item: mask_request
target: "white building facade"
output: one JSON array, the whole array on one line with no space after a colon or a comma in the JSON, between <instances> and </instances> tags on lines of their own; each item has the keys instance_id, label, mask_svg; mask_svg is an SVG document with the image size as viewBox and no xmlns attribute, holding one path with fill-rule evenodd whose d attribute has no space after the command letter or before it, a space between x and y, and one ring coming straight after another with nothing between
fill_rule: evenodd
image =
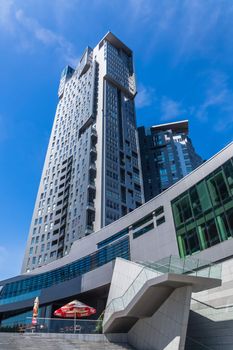
<instances>
[{"instance_id":1,"label":"white building facade","mask_svg":"<svg viewBox=\"0 0 233 350\"><path fill-rule=\"evenodd\" d=\"M74 241L83 237L118 219L141 205L143 200L141 174L139 163L134 101L136 90L132 51L111 33L107 34L93 50L88 47L85 51L76 69L67 66L62 73L58 94L59 99L38 192L31 224L23 265L22 272L28 271L62 257L68 253Z\"/></svg>"}]
</instances>

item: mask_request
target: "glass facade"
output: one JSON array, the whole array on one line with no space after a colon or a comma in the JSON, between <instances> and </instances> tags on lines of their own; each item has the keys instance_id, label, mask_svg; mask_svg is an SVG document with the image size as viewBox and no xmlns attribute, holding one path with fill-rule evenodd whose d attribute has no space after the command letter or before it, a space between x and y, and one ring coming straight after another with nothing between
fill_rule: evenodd
<instances>
[{"instance_id":1,"label":"glass facade","mask_svg":"<svg viewBox=\"0 0 233 350\"><path fill-rule=\"evenodd\" d=\"M233 157L202 180L188 190L184 192L178 197L172 201L172 208L180 256L183 257L190 255L215 245L221 242L229 239L233 237Z\"/></svg>"},{"instance_id":2,"label":"glass facade","mask_svg":"<svg viewBox=\"0 0 233 350\"><path fill-rule=\"evenodd\" d=\"M202 163L202 160L195 151L190 138L188 136L188 121L181 121L179 122L171 123L159 125L155 125L149 128L141 127L138 128L139 142L140 148L145 200L146 202L165 190L196 168Z\"/></svg>"},{"instance_id":3,"label":"glass facade","mask_svg":"<svg viewBox=\"0 0 233 350\"><path fill-rule=\"evenodd\" d=\"M129 233L129 229L127 228L123 230L102 241L97 244L97 248L99 249L107 245Z\"/></svg>"},{"instance_id":4,"label":"glass facade","mask_svg":"<svg viewBox=\"0 0 233 350\"><path fill-rule=\"evenodd\" d=\"M71 263L51 271L45 273L22 279L22 280L6 284L1 291L0 298L0 305L6 303L6 298L9 303L22 300L22 295L30 297L32 292L47 288L74 278L97 268L113 260L117 257L121 257L125 259L130 259L129 238L125 237L117 242L109 245L90 255L84 257Z\"/></svg>"}]
</instances>

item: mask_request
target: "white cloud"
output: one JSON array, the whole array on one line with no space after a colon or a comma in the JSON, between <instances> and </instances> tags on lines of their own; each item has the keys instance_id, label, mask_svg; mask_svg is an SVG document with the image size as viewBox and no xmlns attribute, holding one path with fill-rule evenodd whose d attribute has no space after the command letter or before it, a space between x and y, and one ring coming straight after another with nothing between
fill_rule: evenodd
<instances>
[{"instance_id":1,"label":"white cloud","mask_svg":"<svg viewBox=\"0 0 233 350\"><path fill-rule=\"evenodd\" d=\"M143 22L149 21L151 18L151 11L152 13L151 5L153 5L150 0L149 1L141 0L129 0L130 12L129 22L130 21L137 21L139 17Z\"/></svg>"},{"instance_id":2,"label":"white cloud","mask_svg":"<svg viewBox=\"0 0 233 350\"><path fill-rule=\"evenodd\" d=\"M13 22L12 13L13 5L13 1L11 0L1 0L0 3L0 27L5 30L8 31L12 31L14 27Z\"/></svg>"},{"instance_id":3,"label":"white cloud","mask_svg":"<svg viewBox=\"0 0 233 350\"><path fill-rule=\"evenodd\" d=\"M16 47L17 49L31 51L35 50L36 46L38 42L45 46L50 47L58 51L59 56L66 63L76 66L78 62L78 57L76 54L74 45L63 36L48 28L44 26L36 19L27 15L23 9L17 7L17 2L10 0L0 0L0 27L2 31L12 34L17 40ZM61 0L59 2L64 9L70 9L70 6L66 6L64 2ZM58 17L62 15L60 11ZM55 5L54 9L57 7Z\"/></svg>"},{"instance_id":4,"label":"white cloud","mask_svg":"<svg viewBox=\"0 0 233 350\"><path fill-rule=\"evenodd\" d=\"M233 90L229 89L228 78L223 72L211 72L208 78L208 86L206 90L204 99L200 106L194 110L194 114L200 121L205 122L211 122L211 123L216 131L223 131L232 126L233 120Z\"/></svg>"},{"instance_id":5,"label":"white cloud","mask_svg":"<svg viewBox=\"0 0 233 350\"><path fill-rule=\"evenodd\" d=\"M233 1L195 0L130 0L128 12L132 14L129 19L128 23L131 31L143 31L146 37L146 41L143 48L146 57L150 57L152 51L169 46L173 53L174 64L193 57L191 55L198 53L204 56L216 51L216 43L220 37L225 48L233 53L233 44L232 40L233 30L232 22L233 8Z\"/></svg>"},{"instance_id":6,"label":"white cloud","mask_svg":"<svg viewBox=\"0 0 233 350\"><path fill-rule=\"evenodd\" d=\"M135 101L136 105L137 108L141 108L149 106L154 102L155 102L156 98L155 93L155 89L151 87L148 87L142 84L138 84L138 93L137 93Z\"/></svg>"},{"instance_id":7,"label":"white cloud","mask_svg":"<svg viewBox=\"0 0 233 350\"><path fill-rule=\"evenodd\" d=\"M181 103L165 96L163 96L161 100L160 109L161 116L161 120L167 121L170 120L175 119L179 117L182 117L187 111L183 108Z\"/></svg>"},{"instance_id":8,"label":"white cloud","mask_svg":"<svg viewBox=\"0 0 233 350\"><path fill-rule=\"evenodd\" d=\"M62 55L64 60L68 63L72 65L77 65L78 58L75 54L75 50L73 44L68 41L62 36L47 28L42 26L36 19L29 17L25 14L23 10L20 9L16 11L16 18L19 24L26 30L28 34L32 34L34 38L43 44L43 45L53 47L58 50L61 55Z\"/></svg>"}]
</instances>

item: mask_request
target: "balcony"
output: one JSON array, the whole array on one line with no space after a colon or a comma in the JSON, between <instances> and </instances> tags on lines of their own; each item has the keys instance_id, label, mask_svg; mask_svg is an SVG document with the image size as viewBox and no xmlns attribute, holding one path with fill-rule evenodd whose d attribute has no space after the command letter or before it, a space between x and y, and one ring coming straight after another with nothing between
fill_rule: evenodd
<instances>
[{"instance_id":1,"label":"balcony","mask_svg":"<svg viewBox=\"0 0 233 350\"><path fill-rule=\"evenodd\" d=\"M86 209L89 210L95 211L95 209L94 202L87 202L87 204Z\"/></svg>"},{"instance_id":2,"label":"balcony","mask_svg":"<svg viewBox=\"0 0 233 350\"><path fill-rule=\"evenodd\" d=\"M92 127L91 130L91 137L96 143L97 139L97 133L96 129Z\"/></svg>"},{"instance_id":3,"label":"balcony","mask_svg":"<svg viewBox=\"0 0 233 350\"><path fill-rule=\"evenodd\" d=\"M91 170L95 172L96 172L96 167L95 163L91 162L89 166L89 170Z\"/></svg>"},{"instance_id":4,"label":"balcony","mask_svg":"<svg viewBox=\"0 0 233 350\"><path fill-rule=\"evenodd\" d=\"M90 153L92 153L96 155L97 151L96 147L94 146L93 145L90 149Z\"/></svg>"},{"instance_id":5,"label":"balcony","mask_svg":"<svg viewBox=\"0 0 233 350\"><path fill-rule=\"evenodd\" d=\"M86 225L85 234L86 235L87 235L91 234L94 230L94 229L93 225Z\"/></svg>"},{"instance_id":6,"label":"balcony","mask_svg":"<svg viewBox=\"0 0 233 350\"><path fill-rule=\"evenodd\" d=\"M95 191L96 189L95 181L91 181L90 179L88 186L88 189Z\"/></svg>"}]
</instances>

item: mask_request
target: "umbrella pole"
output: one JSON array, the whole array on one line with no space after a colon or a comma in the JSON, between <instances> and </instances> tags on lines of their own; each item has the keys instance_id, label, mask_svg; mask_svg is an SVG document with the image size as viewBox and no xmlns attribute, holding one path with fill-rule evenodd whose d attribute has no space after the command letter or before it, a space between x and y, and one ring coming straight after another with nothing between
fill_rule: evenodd
<instances>
[{"instance_id":1,"label":"umbrella pole","mask_svg":"<svg viewBox=\"0 0 233 350\"><path fill-rule=\"evenodd\" d=\"M74 332L75 334L76 322L76 313L74 313Z\"/></svg>"}]
</instances>

